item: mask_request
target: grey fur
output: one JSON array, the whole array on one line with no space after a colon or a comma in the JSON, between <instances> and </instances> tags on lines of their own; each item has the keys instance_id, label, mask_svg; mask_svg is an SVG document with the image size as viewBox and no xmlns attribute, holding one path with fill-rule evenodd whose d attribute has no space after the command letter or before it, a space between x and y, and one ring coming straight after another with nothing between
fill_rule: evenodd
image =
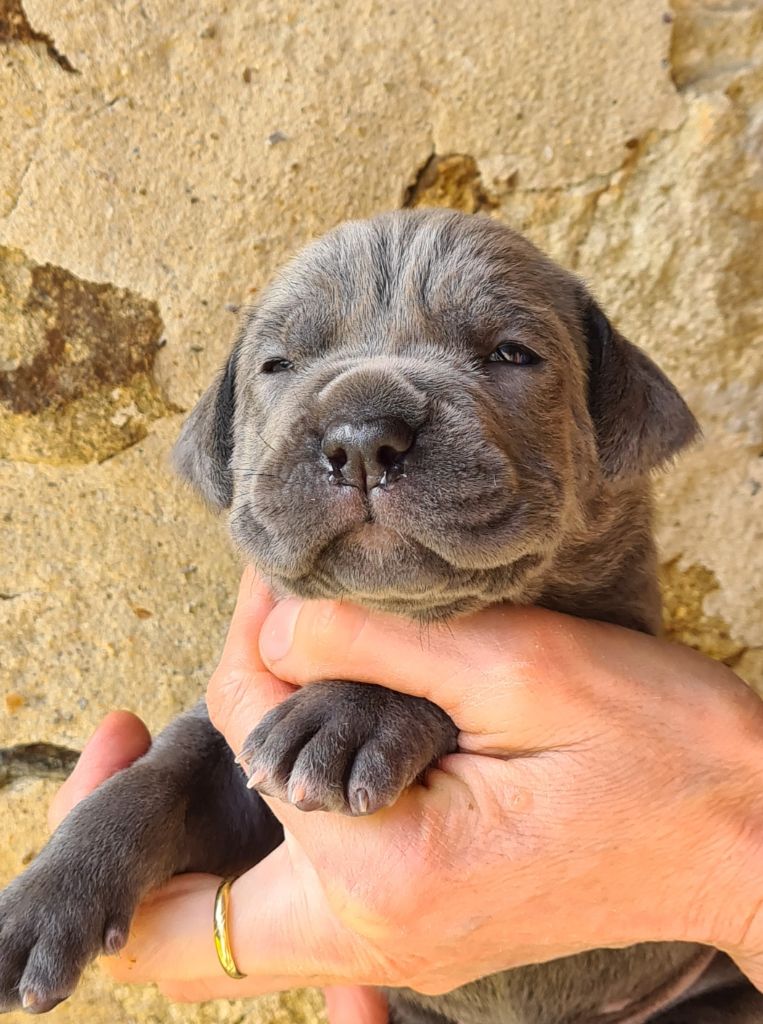
<instances>
[{"instance_id":1,"label":"grey fur","mask_svg":"<svg viewBox=\"0 0 763 1024\"><path fill-rule=\"evenodd\" d=\"M187 421L176 449L176 466L215 509L227 511L234 540L279 593L345 598L424 621L445 618L498 602L531 603L656 633L660 619L648 475L694 438L697 424L673 386L649 359L614 330L581 282L513 232L485 218L417 210L346 224L308 248L268 288L257 307L244 313L231 359ZM140 895L169 875L192 868L229 874L256 862L280 840L279 828L257 795L248 792L229 752L200 707L171 725L146 756L84 801L55 834L37 861L0 896L0 1008L11 1009L30 990L44 1009L70 992L84 964L107 943L118 945ZM454 749L458 730L439 707L376 687L328 681L304 689L268 715L245 744L249 771L262 771L261 791L289 799L298 788L302 807L366 814L390 802L444 752ZM695 955L697 946L648 943L623 950L605 950L496 975L437 998L391 991L392 1018L400 1024L585 1024L611 1001L645 996ZM389 417L416 437L410 450L392 452L394 472L349 478L324 452L324 437L383 436ZM743 985L726 1015L718 1017L717 992L692 1007L692 1024L763 1021L763 1001ZM543 358L537 365L511 366L486 360L503 343L519 343ZM294 368L265 373L265 363L287 359Z\"/></svg>"}]
</instances>

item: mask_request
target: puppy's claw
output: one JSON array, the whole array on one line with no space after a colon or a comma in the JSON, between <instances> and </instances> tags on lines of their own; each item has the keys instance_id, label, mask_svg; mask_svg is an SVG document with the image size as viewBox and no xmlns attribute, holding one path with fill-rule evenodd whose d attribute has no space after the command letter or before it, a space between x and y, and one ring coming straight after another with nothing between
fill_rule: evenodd
<instances>
[{"instance_id":1,"label":"puppy's claw","mask_svg":"<svg viewBox=\"0 0 763 1024\"><path fill-rule=\"evenodd\" d=\"M306 799L293 805L303 812L310 812L324 809L322 804L318 801L313 799Z\"/></svg>"},{"instance_id":2,"label":"puppy's claw","mask_svg":"<svg viewBox=\"0 0 763 1024\"><path fill-rule=\"evenodd\" d=\"M267 772L263 769L259 769L250 776L246 784L248 789L253 789L262 784L265 780L267 776Z\"/></svg>"},{"instance_id":3,"label":"puppy's claw","mask_svg":"<svg viewBox=\"0 0 763 1024\"><path fill-rule=\"evenodd\" d=\"M104 952L108 955L116 955L123 949L126 944L128 938L128 934L127 930L117 925L112 925L107 928L104 938Z\"/></svg>"},{"instance_id":4,"label":"puppy's claw","mask_svg":"<svg viewBox=\"0 0 763 1024\"><path fill-rule=\"evenodd\" d=\"M22 992L22 1006L25 1012L32 1014L42 1014L50 1011L62 1001L60 998L46 999L31 989L27 989Z\"/></svg>"},{"instance_id":5,"label":"puppy's claw","mask_svg":"<svg viewBox=\"0 0 763 1024\"><path fill-rule=\"evenodd\" d=\"M304 783L298 783L289 787L289 801L298 807L305 802L307 791Z\"/></svg>"},{"instance_id":6,"label":"puppy's claw","mask_svg":"<svg viewBox=\"0 0 763 1024\"><path fill-rule=\"evenodd\" d=\"M353 805L354 810L360 815L364 815L368 813L370 804L368 791L364 788L361 787L356 790L354 794Z\"/></svg>"}]
</instances>

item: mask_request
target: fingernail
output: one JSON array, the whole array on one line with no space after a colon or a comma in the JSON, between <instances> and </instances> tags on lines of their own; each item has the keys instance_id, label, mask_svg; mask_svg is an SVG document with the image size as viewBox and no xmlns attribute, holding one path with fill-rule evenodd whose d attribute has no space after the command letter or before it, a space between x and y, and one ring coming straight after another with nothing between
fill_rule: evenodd
<instances>
[{"instance_id":1,"label":"fingernail","mask_svg":"<svg viewBox=\"0 0 763 1024\"><path fill-rule=\"evenodd\" d=\"M271 664L280 660L288 654L292 646L296 624L302 605L301 600L290 598L280 602L271 612L264 625L260 635L260 652L263 659L266 663Z\"/></svg>"}]
</instances>

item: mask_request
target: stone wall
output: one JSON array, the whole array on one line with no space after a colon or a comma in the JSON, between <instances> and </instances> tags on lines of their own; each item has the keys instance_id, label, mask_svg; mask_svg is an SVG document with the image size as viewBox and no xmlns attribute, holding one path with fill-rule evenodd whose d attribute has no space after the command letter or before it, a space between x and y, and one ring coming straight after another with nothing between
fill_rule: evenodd
<instances>
[{"instance_id":1,"label":"stone wall","mask_svg":"<svg viewBox=\"0 0 763 1024\"><path fill-rule=\"evenodd\" d=\"M158 728L202 690L220 648L239 570L221 527L171 478L165 459L181 420L224 356L234 324L226 306L250 299L280 262L303 243L346 218L424 202L482 212L524 230L552 255L584 276L623 331L653 354L678 383L702 421L706 439L659 482L667 623L670 634L727 661L754 685L763 686L761 324L763 97L763 9L757 0L633 0L629 3L473 0L314 0L309 4L280 0L0 0L0 629L0 812L4 822L0 882L14 874L43 843L44 803L94 726L109 708L130 706ZM197 1008L167 1007L155 992L112 988L95 974L78 996L55 1012L61 1022L313 1021L320 1015L317 995Z\"/></svg>"}]
</instances>

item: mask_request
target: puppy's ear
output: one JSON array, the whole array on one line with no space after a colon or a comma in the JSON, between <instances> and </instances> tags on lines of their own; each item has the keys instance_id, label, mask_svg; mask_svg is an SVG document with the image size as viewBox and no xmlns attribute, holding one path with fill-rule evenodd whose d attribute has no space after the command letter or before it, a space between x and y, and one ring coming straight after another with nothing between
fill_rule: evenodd
<instances>
[{"instance_id":1,"label":"puppy's ear","mask_svg":"<svg viewBox=\"0 0 763 1024\"><path fill-rule=\"evenodd\" d=\"M184 424L172 453L172 462L179 475L189 482L217 512L230 506L233 492L233 476L230 464L233 448L233 422L236 400L236 370L240 347L237 343L214 384L204 393Z\"/></svg>"},{"instance_id":2,"label":"puppy's ear","mask_svg":"<svg viewBox=\"0 0 763 1024\"><path fill-rule=\"evenodd\" d=\"M583 324L589 351L588 402L595 431L600 460L605 475L616 478L647 473L663 464L697 437L699 432L698 424L677 390L648 356L618 333L593 299L587 293L583 299Z\"/></svg>"}]
</instances>

